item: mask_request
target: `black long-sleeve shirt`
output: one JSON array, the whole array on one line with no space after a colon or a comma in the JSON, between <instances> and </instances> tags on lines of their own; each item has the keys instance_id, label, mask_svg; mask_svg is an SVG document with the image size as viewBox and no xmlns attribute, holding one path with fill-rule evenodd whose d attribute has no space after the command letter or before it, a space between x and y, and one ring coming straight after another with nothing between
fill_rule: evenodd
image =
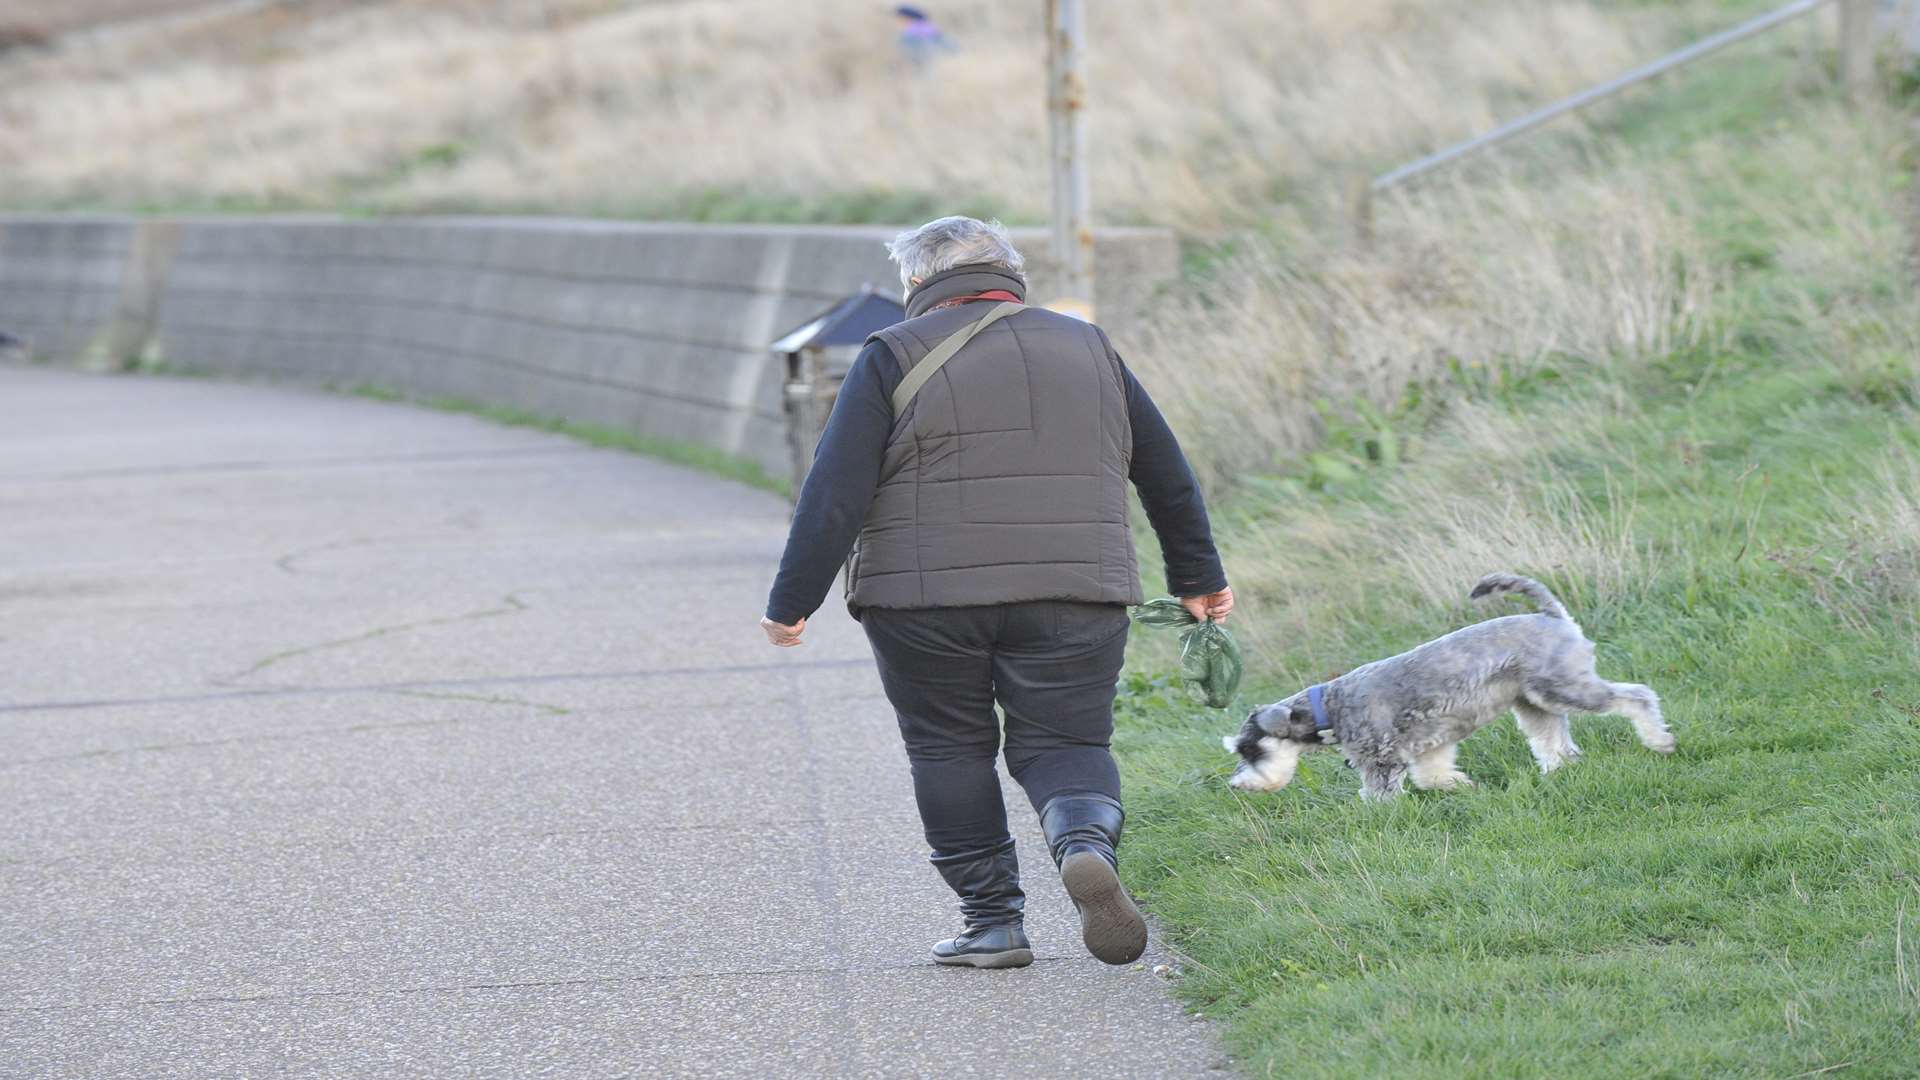
<instances>
[{"instance_id":1,"label":"black long-sleeve shirt","mask_svg":"<svg viewBox=\"0 0 1920 1080\"><path fill-rule=\"evenodd\" d=\"M865 347L852 365L828 420L799 499L766 614L775 622L791 626L820 608L857 536L879 485L882 460L894 419L889 399L902 377L886 345L876 340ZM1133 441L1130 476L1162 547L1169 591L1178 596L1207 595L1224 589L1227 583L1198 484L1173 433L1146 392L1123 362L1121 366Z\"/></svg>"}]
</instances>

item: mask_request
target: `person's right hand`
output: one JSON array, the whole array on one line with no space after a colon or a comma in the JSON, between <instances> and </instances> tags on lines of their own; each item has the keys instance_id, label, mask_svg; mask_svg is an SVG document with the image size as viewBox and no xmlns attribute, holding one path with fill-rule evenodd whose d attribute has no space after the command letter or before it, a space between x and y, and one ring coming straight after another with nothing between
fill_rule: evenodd
<instances>
[{"instance_id":1,"label":"person's right hand","mask_svg":"<svg viewBox=\"0 0 1920 1080\"><path fill-rule=\"evenodd\" d=\"M1208 595L1188 597L1181 597L1180 602L1187 612L1199 621L1224 622L1232 610L1234 601L1232 591L1230 587Z\"/></svg>"},{"instance_id":2,"label":"person's right hand","mask_svg":"<svg viewBox=\"0 0 1920 1080\"><path fill-rule=\"evenodd\" d=\"M759 622L772 645L785 648L797 647L803 644L801 636L806 626L807 619L803 617L797 623L790 625L777 623L764 615Z\"/></svg>"}]
</instances>

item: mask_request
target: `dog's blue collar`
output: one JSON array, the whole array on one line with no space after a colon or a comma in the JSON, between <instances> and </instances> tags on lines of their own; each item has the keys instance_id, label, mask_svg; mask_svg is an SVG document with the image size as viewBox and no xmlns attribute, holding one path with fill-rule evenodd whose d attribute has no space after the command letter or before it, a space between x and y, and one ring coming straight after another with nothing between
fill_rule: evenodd
<instances>
[{"instance_id":1,"label":"dog's blue collar","mask_svg":"<svg viewBox=\"0 0 1920 1080\"><path fill-rule=\"evenodd\" d=\"M1326 684L1317 684L1310 687L1307 692L1308 700L1316 733L1330 730L1332 726L1326 712L1324 697L1326 688Z\"/></svg>"}]
</instances>

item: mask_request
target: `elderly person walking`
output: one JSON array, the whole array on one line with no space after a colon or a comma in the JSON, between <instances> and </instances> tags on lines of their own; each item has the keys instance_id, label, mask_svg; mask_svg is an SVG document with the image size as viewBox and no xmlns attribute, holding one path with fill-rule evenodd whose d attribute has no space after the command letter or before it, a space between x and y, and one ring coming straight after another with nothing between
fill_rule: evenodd
<instances>
[{"instance_id":1,"label":"elderly person walking","mask_svg":"<svg viewBox=\"0 0 1920 1080\"><path fill-rule=\"evenodd\" d=\"M1099 327L1024 303L1023 260L999 224L948 216L898 236L889 247L906 288L906 321L873 334L848 373L804 485L762 626L775 646L795 646L845 561L847 605L867 633L910 760L915 795L933 865L959 897L965 928L932 948L938 963L988 968L1025 966L1033 955L1022 925L1024 898L994 760L1003 750L996 701L1005 714L1004 753L1009 773L1031 800L1093 956L1110 964L1130 963L1146 948L1147 926L1115 872L1123 819L1118 772L1110 751L1112 708L1129 625L1127 606L1142 601L1125 485L1134 483L1162 546L1168 587L1196 617L1224 620L1233 603L1194 476L1167 424Z\"/></svg>"}]
</instances>

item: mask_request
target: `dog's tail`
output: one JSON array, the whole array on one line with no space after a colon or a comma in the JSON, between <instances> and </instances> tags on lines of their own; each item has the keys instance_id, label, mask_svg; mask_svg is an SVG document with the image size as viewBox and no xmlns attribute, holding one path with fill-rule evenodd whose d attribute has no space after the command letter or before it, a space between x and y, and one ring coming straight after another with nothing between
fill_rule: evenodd
<instances>
[{"instance_id":1,"label":"dog's tail","mask_svg":"<svg viewBox=\"0 0 1920 1080\"><path fill-rule=\"evenodd\" d=\"M1537 606L1541 613L1554 618L1570 620L1570 615L1561 603L1544 585L1530 578L1506 573L1496 573L1485 576L1471 591L1470 598L1478 599L1491 595L1512 592L1525 596Z\"/></svg>"}]
</instances>

